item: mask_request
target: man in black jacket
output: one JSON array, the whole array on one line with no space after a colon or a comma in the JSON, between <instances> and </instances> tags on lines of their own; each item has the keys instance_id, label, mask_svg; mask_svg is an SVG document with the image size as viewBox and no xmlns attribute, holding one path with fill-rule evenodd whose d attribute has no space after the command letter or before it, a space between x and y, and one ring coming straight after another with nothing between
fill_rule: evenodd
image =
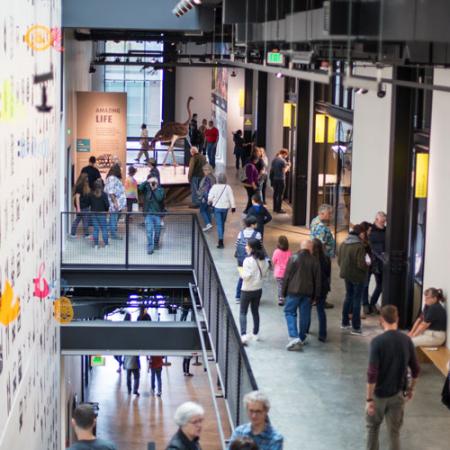
<instances>
[{"instance_id":1,"label":"man in black jacket","mask_svg":"<svg viewBox=\"0 0 450 450\"><path fill-rule=\"evenodd\" d=\"M378 312L377 306L376 305L382 292L382 281L385 247L386 223L386 214L380 210L377 214L369 235L369 241L371 248L373 257L369 275L369 284L370 282L370 277L373 273L376 282L376 286L371 296L369 304L369 313Z\"/></svg>"},{"instance_id":2,"label":"man in black jacket","mask_svg":"<svg viewBox=\"0 0 450 450\"><path fill-rule=\"evenodd\" d=\"M321 292L321 276L320 267L317 259L312 256L312 241L306 240L301 242L301 250L290 258L287 266L283 282L283 295L286 299L286 303L284 309L289 336L289 342L285 348L289 351L294 351L302 349L307 336L307 330L311 315L311 309L312 299ZM297 310L300 310L300 332L298 332L297 321Z\"/></svg>"}]
</instances>

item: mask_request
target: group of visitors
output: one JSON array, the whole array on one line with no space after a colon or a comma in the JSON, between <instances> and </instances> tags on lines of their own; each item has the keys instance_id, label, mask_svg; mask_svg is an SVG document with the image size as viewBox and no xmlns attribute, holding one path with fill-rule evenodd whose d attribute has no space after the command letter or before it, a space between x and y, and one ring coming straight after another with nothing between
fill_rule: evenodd
<instances>
[{"instance_id":1,"label":"group of visitors","mask_svg":"<svg viewBox=\"0 0 450 450\"><path fill-rule=\"evenodd\" d=\"M250 422L237 427L232 434L228 448L230 450L283 450L283 436L273 428L268 418L270 403L266 395L259 391L254 391L245 395L243 400ZM182 404L175 410L174 421L178 428L166 447L166 450L201 450L200 440L205 419L205 410L200 404L190 401ZM74 409L72 416L72 425L78 440L68 450L117 450L116 445L110 442L97 437L95 433L97 414L91 404L81 404Z\"/></svg>"},{"instance_id":2,"label":"group of visitors","mask_svg":"<svg viewBox=\"0 0 450 450\"><path fill-rule=\"evenodd\" d=\"M219 140L219 131L215 126L213 120L202 119L202 124L198 127L198 114L194 113L189 125L189 135L191 147L196 147L200 154L207 155L209 163L214 170L216 166L216 160L217 144Z\"/></svg>"},{"instance_id":3,"label":"group of visitors","mask_svg":"<svg viewBox=\"0 0 450 450\"><path fill-rule=\"evenodd\" d=\"M96 164L96 157L92 155L89 159L89 165L83 168L75 185L74 204L76 215L71 227L70 239L76 238L79 224L83 223L84 238L93 239L94 249L99 249L100 237L101 232L104 247L109 246L109 239L118 240L124 239L118 231L119 220L121 213L133 211L133 205L138 204L138 193L143 195L143 211L145 215L145 223L147 238L147 253L151 254L159 248L162 219L162 214L165 210L165 191L160 185L160 175L156 162L153 158L148 158L149 172L146 181L139 185L134 177L137 171L134 166L128 166L128 175L123 183L122 170L120 164L116 163L112 165L107 174L104 183ZM89 230L90 226L94 227L92 237Z\"/></svg>"}]
</instances>

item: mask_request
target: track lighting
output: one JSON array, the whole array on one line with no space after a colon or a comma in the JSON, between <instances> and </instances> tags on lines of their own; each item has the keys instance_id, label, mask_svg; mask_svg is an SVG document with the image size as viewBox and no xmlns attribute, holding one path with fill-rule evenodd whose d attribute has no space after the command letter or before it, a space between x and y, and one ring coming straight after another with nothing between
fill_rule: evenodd
<instances>
[{"instance_id":1,"label":"track lighting","mask_svg":"<svg viewBox=\"0 0 450 450\"><path fill-rule=\"evenodd\" d=\"M359 88L357 89L356 89L355 93L358 94L364 94L368 93L368 90L367 89Z\"/></svg>"},{"instance_id":2,"label":"track lighting","mask_svg":"<svg viewBox=\"0 0 450 450\"><path fill-rule=\"evenodd\" d=\"M236 72L234 71L236 70L233 70L230 75L230 77L234 77L233 78L237 76Z\"/></svg>"},{"instance_id":3,"label":"track lighting","mask_svg":"<svg viewBox=\"0 0 450 450\"><path fill-rule=\"evenodd\" d=\"M280 79L284 77L285 76L281 73L283 72L277 72L276 77Z\"/></svg>"}]
</instances>

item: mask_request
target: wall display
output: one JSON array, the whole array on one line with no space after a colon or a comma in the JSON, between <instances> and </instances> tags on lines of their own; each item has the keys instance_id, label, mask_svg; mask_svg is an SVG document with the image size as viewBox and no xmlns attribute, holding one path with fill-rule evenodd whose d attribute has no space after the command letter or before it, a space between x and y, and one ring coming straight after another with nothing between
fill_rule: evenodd
<instances>
[{"instance_id":1,"label":"wall display","mask_svg":"<svg viewBox=\"0 0 450 450\"><path fill-rule=\"evenodd\" d=\"M59 391L59 339L58 324L53 318L53 306L51 301L36 301L34 279L39 272L39 261L45 261L46 271L45 278L55 280L59 270L57 243L59 237L57 193L57 182L59 175L59 138L61 77L60 70L61 54L52 46L45 51L34 50L23 40L28 30L38 22L49 30L60 29L61 0L15 0L2 2L0 17L0 178L0 285L1 300L0 321L0 449L57 450L60 446L59 432L60 428ZM52 79L35 85L35 75L50 74ZM35 106L49 107L53 108L43 115ZM42 101L42 86L46 87L46 100ZM57 38L53 32L52 43L56 44Z\"/></svg>"},{"instance_id":2,"label":"wall display","mask_svg":"<svg viewBox=\"0 0 450 450\"><path fill-rule=\"evenodd\" d=\"M77 132L76 173L78 174L82 168L87 165L90 156L96 156L100 172L105 175L114 163L126 164L127 98L127 93L105 92L77 92Z\"/></svg>"},{"instance_id":3,"label":"wall display","mask_svg":"<svg viewBox=\"0 0 450 450\"><path fill-rule=\"evenodd\" d=\"M215 122L215 126L219 129L219 140L217 146L216 160L223 163L226 163L227 146L227 137L228 133L227 128L227 112L228 106L227 102L228 94L228 68L213 68L212 85L212 92L211 96L212 100L212 114Z\"/></svg>"},{"instance_id":4,"label":"wall display","mask_svg":"<svg viewBox=\"0 0 450 450\"><path fill-rule=\"evenodd\" d=\"M34 286L34 290L33 295L38 298L42 299L46 298L49 294L50 290L49 285L47 281L43 275L44 275L45 268L45 264L43 263L42 262L39 268L39 272L37 277L33 279Z\"/></svg>"}]
</instances>

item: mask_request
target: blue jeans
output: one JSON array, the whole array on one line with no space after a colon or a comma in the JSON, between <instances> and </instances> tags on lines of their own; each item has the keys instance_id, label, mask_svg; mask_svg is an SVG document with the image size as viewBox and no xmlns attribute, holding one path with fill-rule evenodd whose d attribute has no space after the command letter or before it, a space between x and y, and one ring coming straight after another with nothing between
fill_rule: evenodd
<instances>
[{"instance_id":1,"label":"blue jeans","mask_svg":"<svg viewBox=\"0 0 450 450\"><path fill-rule=\"evenodd\" d=\"M89 235L89 209L91 208L87 207L89 208L82 208L80 213L77 213L75 218L72 224L71 231L71 235L74 236L76 235L78 226L81 220L83 223L84 235L87 236Z\"/></svg>"},{"instance_id":2,"label":"blue jeans","mask_svg":"<svg viewBox=\"0 0 450 450\"><path fill-rule=\"evenodd\" d=\"M193 176L190 183L191 185L191 199L193 204L198 205L199 205L199 201L197 193L201 179L200 177L194 176Z\"/></svg>"},{"instance_id":3,"label":"blue jeans","mask_svg":"<svg viewBox=\"0 0 450 450\"><path fill-rule=\"evenodd\" d=\"M327 335L327 320L325 308L326 298L326 294L325 296L319 297L317 299L316 306L319 325L319 338L321 338L326 339Z\"/></svg>"},{"instance_id":4,"label":"blue jeans","mask_svg":"<svg viewBox=\"0 0 450 450\"><path fill-rule=\"evenodd\" d=\"M224 236L224 232L225 222L227 217L228 209L218 208L214 208L214 213L216 222L218 237L219 240L223 240Z\"/></svg>"},{"instance_id":5,"label":"blue jeans","mask_svg":"<svg viewBox=\"0 0 450 450\"><path fill-rule=\"evenodd\" d=\"M294 296L288 295L286 298L286 302L284 307L284 311L288 329L289 337L293 339L298 337L303 342L307 336L307 329L311 319L311 299L307 296ZM300 312L299 324L300 332L298 332L297 323L297 312L298 308Z\"/></svg>"},{"instance_id":6,"label":"blue jeans","mask_svg":"<svg viewBox=\"0 0 450 450\"><path fill-rule=\"evenodd\" d=\"M148 214L145 218L145 222L147 237L147 251L153 251L155 246L155 245L159 244L160 235L161 229L161 217L156 215Z\"/></svg>"},{"instance_id":7,"label":"blue jeans","mask_svg":"<svg viewBox=\"0 0 450 450\"><path fill-rule=\"evenodd\" d=\"M109 223L109 228L111 237L113 238L117 237L118 222L120 214L119 212L110 212Z\"/></svg>"},{"instance_id":8,"label":"blue jeans","mask_svg":"<svg viewBox=\"0 0 450 450\"><path fill-rule=\"evenodd\" d=\"M238 281L236 288L236 295L235 297L236 299L240 299L241 295L241 291L243 282L243 279L241 278L239 278ZM242 267L242 263L240 266Z\"/></svg>"},{"instance_id":9,"label":"blue jeans","mask_svg":"<svg viewBox=\"0 0 450 450\"><path fill-rule=\"evenodd\" d=\"M201 202L200 205L200 213L202 217L205 222L205 225L211 224L211 215L210 204L209 206L207 202Z\"/></svg>"},{"instance_id":10,"label":"blue jeans","mask_svg":"<svg viewBox=\"0 0 450 450\"><path fill-rule=\"evenodd\" d=\"M102 234L102 237L105 245L108 245L108 230L106 214L94 214L93 216L92 214L92 219L94 228L93 235L94 245L98 245L99 241L99 231L101 230Z\"/></svg>"},{"instance_id":11,"label":"blue jeans","mask_svg":"<svg viewBox=\"0 0 450 450\"><path fill-rule=\"evenodd\" d=\"M155 369L151 368L151 387L152 391L155 391L155 377L157 382L158 387L158 391L156 392L161 393L162 391L162 380L161 378L162 368L159 368Z\"/></svg>"},{"instance_id":12,"label":"blue jeans","mask_svg":"<svg viewBox=\"0 0 450 450\"><path fill-rule=\"evenodd\" d=\"M217 143L207 143L206 150L208 158L209 163L214 169L216 165L215 163L216 153Z\"/></svg>"},{"instance_id":13,"label":"blue jeans","mask_svg":"<svg viewBox=\"0 0 450 450\"><path fill-rule=\"evenodd\" d=\"M368 306L369 304L369 290L370 276L370 272L368 272L365 279L364 286L362 294L362 305L364 306Z\"/></svg>"},{"instance_id":14,"label":"blue jeans","mask_svg":"<svg viewBox=\"0 0 450 450\"><path fill-rule=\"evenodd\" d=\"M353 329L358 330L361 328L361 322L360 313L362 297L364 287L364 283L354 283L348 280L345 280L346 294L345 300L343 305L342 316L342 326L349 326L349 318L348 318L350 311L352 307L352 325Z\"/></svg>"}]
</instances>

